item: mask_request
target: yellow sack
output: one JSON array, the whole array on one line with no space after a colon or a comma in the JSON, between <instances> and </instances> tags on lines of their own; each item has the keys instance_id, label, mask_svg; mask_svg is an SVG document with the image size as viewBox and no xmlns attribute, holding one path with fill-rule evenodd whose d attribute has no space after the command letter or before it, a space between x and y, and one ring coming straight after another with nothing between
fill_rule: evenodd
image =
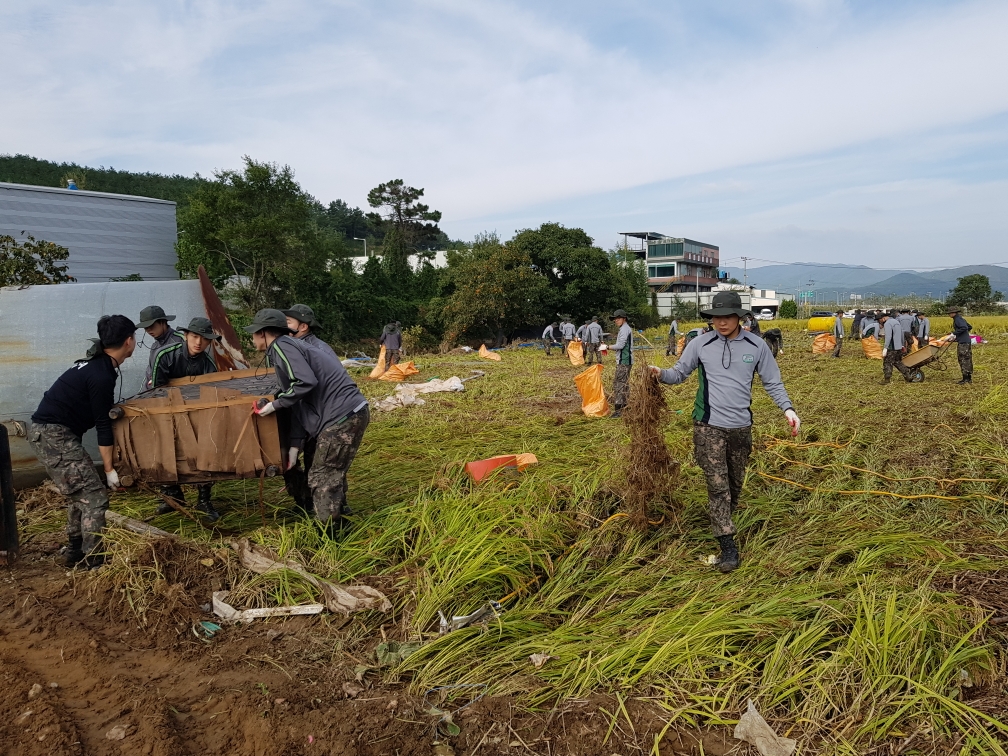
<instances>
[{"instance_id":1,"label":"yellow sack","mask_svg":"<svg viewBox=\"0 0 1008 756\"><path fill-rule=\"evenodd\" d=\"M571 363L574 366L579 366L584 364L583 346L581 341L571 341L567 348L567 353Z\"/></svg>"},{"instance_id":2,"label":"yellow sack","mask_svg":"<svg viewBox=\"0 0 1008 756\"><path fill-rule=\"evenodd\" d=\"M686 341L685 336L680 336L677 341L677 353L681 356L685 347Z\"/></svg>"},{"instance_id":3,"label":"yellow sack","mask_svg":"<svg viewBox=\"0 0 1008 756\"><path fill-rule=\"evenodd\" d=\"M412 361L405 363L398 363L392 366L383 374L379 376L378 380L391 381L402 381L408 376L420 373Z\"/></svg>"},{"instance_id":4,"label":"yellow sack","mask_svg":"<svg viewBox=\"0 0 1008 756\"><path fill-rule=\"evenodd\" d=\"M865 357L869 359L882 359L882 348L879 342L874 337L868 337L860 340Z\"/></svg>"},{"instance_id":5,"label":"yellow sack","mask_svg":"<svg viewBox=\"0 0 1008 756\"><path fill-rule=\"evenodd\" d=\"M371 379L379 379L385 371L385 367L386 347L382 344L376 365L368 376Z\"/></svg>"},{"instance_id":6,"label":"yellow sack","mask_svg":"<svg viewBox=\"0 0 1008 756\"><path fill-rule=\"evenodd\" d=\"M602 380L603 365L597 363L576 376L574 380L582 400L582 410L588 417L606 417L609 413L609 406L605 396Z\"/></svg>"},{"instance_id":7,"label":"yellow sack","mask_svg":"<svg viewBox=\"0 0 1008 756\"><path fill-rule=\"evenodd\" d=\"M831 334L820 334L813 339L812 350L813 354L824 354L832 352L836 346L836 338Z\"/></svg>"},{"instance_id":8,"label":"yellow sack","mask_svg":"<svg viewBox=\"0 0 1008 756\"><path fill-rule=\"evenodd\" d=\"M495 361L501 361L502 359L500 355L496 353L491 352L484 344L480 346L478 353L481 358L487 359Z\"/></svg>"}]
</instances>

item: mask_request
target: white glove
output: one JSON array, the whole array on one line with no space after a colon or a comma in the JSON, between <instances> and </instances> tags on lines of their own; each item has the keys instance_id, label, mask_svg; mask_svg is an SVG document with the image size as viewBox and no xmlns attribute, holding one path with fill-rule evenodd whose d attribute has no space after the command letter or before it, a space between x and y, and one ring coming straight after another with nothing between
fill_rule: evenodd
<instances>
[{"instance_id":1,"label":"white glove","mask_svg":"<svg viewBox=\"0 0 1008 756\"><path fill-rule=\"evenodd\" d=\"M652 365L648 365L649 369L655 378L660 378L661 372L662 372L662 368Z\"/></svg>"},{"instance_id":2,"label":"white glove","mask_svg":"<svg viewBox=\"0 0 1008 756\"><path fill-rule=\"evenodd\" d=\"M801 426L801 422L796 412L792 409L785 410L785 417L788 423L791 428L792 436L797 436Z\"/></svg>"},{"instance_id":3,"label":"white glove","mask_svg":"<svg viewBox=\"0 0 1008 756\"><path fill-rule=\"evenodd\" d=\"M299 449L296 447L292 447L288 450L287 469L291 469L297 465L299 453Z\"/></svg>"},{"instance_id":4,"label":"white glove","mask_svg":"<svg viewBox=\"0 0 1008 756\"><path fill-rule=\"evenodd\" d=\"M275 412L275 408L273 402L269 402L260 408L257 404L254 407L254 412L261 416L267 416L272 414Z\"/></svg>"},{"instance_id":5,"label":"white glove","mask_svg":"<svg viewBox=\"0 0 1008 756\"><path fill-rule=\"evenodd\" d=\"M882 353L882 357L884 358L887 354L888 349L883 348Z\"/></svg>"},{"instance_id":6,"label":"white glove","mask_svg":"<svg viewBox=\"0 0 1008 756\"><path fill-rule=\"evenodd\" d=\"M117 473L114 469L110 471L106 471L106 479L108 488L113 490L117 490L120 485L120 480Z\"/></svg>"}]
</instances>

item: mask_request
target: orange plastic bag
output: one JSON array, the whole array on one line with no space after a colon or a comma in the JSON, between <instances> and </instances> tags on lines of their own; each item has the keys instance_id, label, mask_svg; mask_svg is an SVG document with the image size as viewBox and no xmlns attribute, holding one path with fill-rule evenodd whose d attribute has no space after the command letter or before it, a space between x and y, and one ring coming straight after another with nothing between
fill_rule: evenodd
<instances>
[{"instance_id":1,"label":"orange plastic bag","mask_svg":"<svg viewBox=\"0 0 1008 756\"><path fill-rule=\"evenodd\" d=\"M875 338L869 337L860 340L865 357L869 359L882 359L882 348L879 342Z\"/></svg>"},{"instance_id":2,"label":"orange plastic bag","mask_svg":"<svg viewBox=\"0 0 1008 756\"><path fill-rule=\"evenodd\" d=\"M602 380L603 365L597 363L576 376L574 380L582 400L582 410L588 417L606 417L609 413L609 406L605 396Z\"/></svg>"},{"instance_id":3,"label":"orange plastic bag","mask_svg":"<svg viewBox=\"0 0 1008 756\"><path fill-rule=\"evenodd\" d=\"M831 334L819 334L814 338L812 348L813 354L824 354L832 352L836 346L836 338Z\"/></svg>"},{"instance_id":4,"label":"orange plastic bag","mask_svg":"<svg viewBox=\"0 0 1008 756\"><path fill-rule=\"evenodd\" d=\"M685 336L680 336L677 341L677 353L681 356L685 347L686 343Z\"/></svg>"},{"instance_id":5,"label":"orange plastic bag","mask_svg":"<svg viewBox=\"0 0 1008 756\"><path fill-rule=\"evenodd\" d=\"M584 355L582 342L578 341L572 341L568 344L567 353L571 363L574 366L579 366L584 364Z\"/></svg>"},{"instance_id":6,"label":"orange plastic bag","mask_svg":"<svg viewBox=\"0 0 1008 756\"><path fill-rule=\"evenodd\" d=\"M398 363L392 366L383 374L379 376L378 380L391 381L403 381L406 377L420 373L412 361L405 363Z\"/></svg>"},{"instance_id":7,"label":"orange plastic bag","mask_svg":"<svg viewBox=\"0 0 1008 756\"><path fill-rule=\"evenodd\" d=\"M371 379L377 379L381 377L385 371L385 367L386 347L382 344L376 365L368 376Z\"/></svg>"},{"instance_id":8,"label":"orange plastic bag","mask_svg":"<svg viewBox=\"0 0 1008 756\"><path fill-rule=\"evenodd\" d=\"M517 455L502 455L483 460L466 463L465 469L475 483L479 483L486 479L490 473L502 467L515 467L520 471L524 471L528 466L539 463L534 454L525 453Z\"/></svg>"},{"instance_id":9,"label":"orange plastic bag","mask_svg":"<svg viewBox=\"0 0 1008 756\"><path fill-rule=\"evenodd\" d=\"M478 353L481 358L487 359L495 361L501 361L502 359L500 355L496 353L491 352L484 344L480 346Z\"/></svg>"}]
</instances>

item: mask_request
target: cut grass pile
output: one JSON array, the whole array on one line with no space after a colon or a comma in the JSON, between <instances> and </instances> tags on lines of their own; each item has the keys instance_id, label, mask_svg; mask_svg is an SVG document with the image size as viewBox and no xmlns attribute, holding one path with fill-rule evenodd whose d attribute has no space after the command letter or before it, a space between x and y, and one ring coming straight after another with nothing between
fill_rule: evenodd
<instances>
[{"instance_id":1,"label":"cut grass pile","mask_svg":"<svg viewBox=\"0 0 1008 756\"><path fill-rule=\"evenodd\" d=\"M724 726L736 722L749 697L779 731L799 740L802 753L858 754L896 747L913 737L902 753L1006 753L1005 638L989 620L1005 597L954 591L956 575L992 575L1005 565L1008 391L1001 366L1008 356L1008 318L974 318L974 326L992 342L975 350L974 386L961 387L953 353L946 372L925 368L925 383L880 385L881 363L864 359L859 344L845 345L842 358L813 357L800 323L783 322L786 350L779 360L786 385L803 421L802 437L792 441L782 416L755 382L754 454L736 521L743 560L740 570L724 577L701 562L716 546L709 531L703 476L692 460L690 414L697 381L663 389L670 408L665 440L681 471L673 503L678 515L658 527L639 528L620 516L619 482L629 440L620 422L584 418L572 380L578 369L537 349L504 352L501 364L454 356L416 358L423 379L487 370L486 377L466 383L466 393L432 396L426 405L375 416L350 475L351 522L336 542L291 513L278 478L266 482L266 525L261 524L257 481L216 486L223 534L244 533L328 579L378 581L393 601L400 640L423 640L423 647L387 673L389 680L407 680L418 693L445 685L471 686L537 707L598 692L651 698L666 710L671 723ZM473 489L461 468L466 460L531 451L541 462L517 478L499 477ZM312 589L283 575L238 577L242 601L261 604L307 600ZM471 613L491 600L505 607L492 621L437 636L438 616ZM221 538L172 513L153 523L209 545ZM113 507L136 517L151 517L156 503L149 494L129 493L113 497ZM653 332L660 353L637 353L637 359L665 366L663 333ZM372 399L388 395L389 385L363 381L361 386ZM378 643L378 629L388 616L363 616ZM539 669L528 660L533 652L552 657ZM652 502L650 519L659 519L666 505Z\"/></svg>"}]
</instances>

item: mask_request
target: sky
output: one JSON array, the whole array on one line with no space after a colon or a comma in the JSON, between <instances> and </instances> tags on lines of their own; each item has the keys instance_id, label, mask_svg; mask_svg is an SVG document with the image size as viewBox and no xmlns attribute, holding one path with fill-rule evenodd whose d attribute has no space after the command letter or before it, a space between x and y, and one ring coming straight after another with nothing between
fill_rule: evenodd
<instances>
[{"instance_id":1,"label":"sky","mask_svg":"<svg viewBox=\"0 0 1008 756\"><path fill-rule=\"evenodd\" d=\"M719 245L723 264L810 261L918 269L1008 260L1008 2L749 0L745 2L485 2L469 0L338 2L87 2L4 0L0 4L0 44L5 52L0 82L0 152L139 171L211 175L216 170L241 167L242 155L290 165L304 188L325 203L338 198L365 208L367 190L395 177L426 190L425 201L443 213L442 228L454 239L494 230L503 238L547 221L584 228L604 248L616 246L621 231L656 231Z\"/></svg>"}]
</instances>

